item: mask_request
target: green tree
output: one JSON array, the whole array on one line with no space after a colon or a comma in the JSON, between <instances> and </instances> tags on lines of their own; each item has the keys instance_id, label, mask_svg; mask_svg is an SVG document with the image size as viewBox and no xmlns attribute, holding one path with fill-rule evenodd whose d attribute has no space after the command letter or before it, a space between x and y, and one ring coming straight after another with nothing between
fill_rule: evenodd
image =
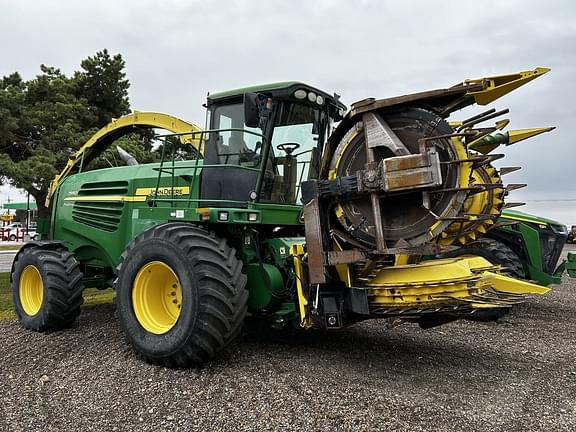
<instances>
[{"instance_id":1,"label":"green tree","mask_svg":"<svg viewBox=\"0 0 576 432\"><path fill-rule=\"evenodd\" d=\"M26 82L17 72L0 79L0 178L18 188L24 189L34 197L38 206L39 216L48 217L48 209L44 206L51 180L63 169L69 158L97 130L109 123L111 119L129 113L130 108L128 94L129 83L124 72L125 63L120 54L111 56L106 49L80 62L82 69L67 77L57 68L40 65L41 74ZM139 154L145 160L152 158L151 136L147 134ZM128 138L123 147L135 150L134 140Z\"/></svg>"},{"instance_id":2,"label":"green tree","mask_svg":"<svg viewBox=\"0 0 576 432\"><path fill-rule=\"evenodd\" d=\"M125 63L120 54L111 57L106 48L103 51L97 52L94 57L89 57L81 62L82 71L76 72L74 75L77 85L77 97L86 99L89 106L95 108L95 113L99 124L104 125L108 123L111 118L119 117L130 112L130 107L128 95L129 82L124 71Z\"/></svg>"}]
</instances>

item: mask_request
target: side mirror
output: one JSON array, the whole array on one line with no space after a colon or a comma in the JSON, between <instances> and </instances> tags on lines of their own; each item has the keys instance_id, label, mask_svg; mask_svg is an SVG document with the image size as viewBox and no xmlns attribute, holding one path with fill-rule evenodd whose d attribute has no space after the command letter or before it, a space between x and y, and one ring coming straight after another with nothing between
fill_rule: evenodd
<instances>
[{"instance_id":1,"label":"side mirror","mask_svg":"<svg viewBox=\"0 0 576 432\"><path fill-rule=\"evenodd\" d=\"M337 106L333 106L332 109L332 116L333 120L337 122L343 120L345 113L345 111L341 108Z\"/></svg>"},{"instance_id":2,"label":"side mirror","mask_svg":"<svg viewBox=\"0 0 576 432\"><path fill-rule=\"evenodd\" d=\"M260 121L260 108L261 104L260 99L260 95L256 93L244 93L244 117L246 126L255 128L259 127Z\"/></svg>"}]
</instances>

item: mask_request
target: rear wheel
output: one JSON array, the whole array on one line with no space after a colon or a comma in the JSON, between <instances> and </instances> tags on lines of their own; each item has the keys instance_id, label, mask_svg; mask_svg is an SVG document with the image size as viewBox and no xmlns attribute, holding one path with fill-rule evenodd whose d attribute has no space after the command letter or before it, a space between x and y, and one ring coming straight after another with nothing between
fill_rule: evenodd
<instances>
[{"instance_id":1,"label":"rear wheel","mask_svg":"<svg viewBox=\"0 0 576 432\"><path fill-rule=\"evenodd\" d=\"M17 255L11 276L13 298L16 314L24 327L38 331L56 330L68 327L73 324L80 312L80 307L83 302L82 291L82 274L79 268L79 264L71 253L62 248L52 249L46 249L38 247L28 247Z\"/></svg>"},{"instance_id":2,"label":"rear wheel","mask_svg":"<svg viewBox=\"0 0 576 432\"><path fill-rule=\"evenodd\" d=\"M151 228L133 240L122 255L116 282L118 311L122 327L133 349L149 362L170 367L184 367L204 362L212 358L230 343L240 331L247 309L246 277L242 273L242 264L235 256L235 250L227 245L226 241L203 229L184 223L168 223Z\"/></svg>"}]
</instances>

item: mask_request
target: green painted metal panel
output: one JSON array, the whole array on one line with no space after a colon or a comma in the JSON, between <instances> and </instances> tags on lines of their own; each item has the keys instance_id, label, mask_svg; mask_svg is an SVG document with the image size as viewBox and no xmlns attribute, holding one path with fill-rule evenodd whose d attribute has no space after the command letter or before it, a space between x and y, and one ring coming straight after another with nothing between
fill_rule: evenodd
<instances>
[{"instance_id":1,"label":"green painted metal panel","mask_svg":"<svg viewBox=\"0 0 576 432\"><path fill-rule=\"evenodd\" d=\"M569 252L567 256L567 259L565 263L565 267L570 277L576 278L576 253L574 252Z\"/></svg>"},{"instance_id":2,"label":"green painted metal panel","mask_svg":"<svg viewBox=\"0 0 576 432\"><path fill-rule=\"evenodd\" d=\"M515 210L503 210L501 217L506 220L515 220L539 224L546 224L562 226L563 224L557 221L543 217Z\"/></svg>"},{"instance_id":3,"label":"green painted metal panel","mask_svg":"<svg viewBox=\"0 0 576 432\"><path fill-rule=\"evenodd\" d=\"M248 303L249 308L259 310L267 307L279 302L284 293L284 281L281 273L277 267L273 265L264 263L254 263L243 266L243 271L247 277L247 288L249 292Z\"/></svg>"},{"instance_id":4,"label":"green painted metal panel","mask_svg":"<svg viewBox=\"0 0 576 432\"><path fill-rule=\"evenodd\" d=\"M304 87L310 87L305 84L295 81L285 81L283 82L277 82L266 84L251 86L244 87L215 93L209 95L207 100L215 100L228 98L242 95L248 93L255 92L253 93L270 91L279 90L287 88L294 86L300 85Z\"/></svg>"},{"instance_id":5,"label":"green painted metal panel","mask_svg":"<svg viewBox=\"0 0 576 432\"><path fill-rule=\"evenodd\" d=\"M191 220L197 220L196 206L197 202L184 200L187 196L176 195L185 210L174 208L172 202L159 200L150 207L149 200L154 198L154 194L146 195L146 190L155 190L158 180L158 164L140 165L97 170L70 176L61 184L54 202L52 238L63 240L69 249L77 254L78 258L85 263L98 266L116 267L120 256L129 242L138 234L154 225L171 220L186 220L186 215L192 215ZM164 192L163 198L167 198L166 191L177 191L181 188L192 188L190 196L194 199L198 197L200 168L196 173L196 181L190 171L186 180L178 176L162 175L160 185ZM187 161L182 163L191 164Z\"/></svg>"}]
</instances>

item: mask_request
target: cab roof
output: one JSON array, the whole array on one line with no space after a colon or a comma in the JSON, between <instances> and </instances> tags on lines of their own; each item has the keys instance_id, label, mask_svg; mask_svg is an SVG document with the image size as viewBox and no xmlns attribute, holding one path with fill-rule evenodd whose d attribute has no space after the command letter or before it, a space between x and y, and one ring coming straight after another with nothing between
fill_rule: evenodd
<instances>
[{"instance_id":1,"label":"cab roof","mask_svg":"<svg viewBox=\"0 0 576 432\"><path fill-rule=\"evenodd\" d=\"M304 83L296 81L281 81L283 82L278 82L244 87L210 94L207 98L209 103L229 99L237 98L247 93L264 93L264 94L273 92L280 96L291 96L293 92L299 89L304 89L307 91L311 91L321 96L327 101L333 104L337 104L341 108L346 109L345 105L338 101L336 97L314 87Z\"/></svg>"}]
</instances>

